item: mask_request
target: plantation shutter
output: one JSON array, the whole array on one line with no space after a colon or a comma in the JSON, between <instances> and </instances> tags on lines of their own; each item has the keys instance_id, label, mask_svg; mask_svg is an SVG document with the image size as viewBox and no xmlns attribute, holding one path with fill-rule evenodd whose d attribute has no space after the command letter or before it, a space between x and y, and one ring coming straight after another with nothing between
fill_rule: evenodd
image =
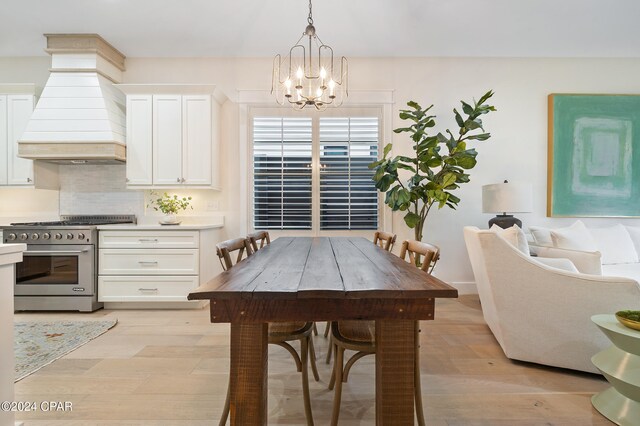
<instances>
[{"instance_id":1,"label":"plantation shutter","mask_svg":"<svg viewBox=\"0 0 640 426\"><path fill-rule=\"evenodd\" d=\"M378 192L372 179L374 172L367 166L378 159L378 117L348 118L324 118L319 119L320 159L320 230L372 230L378 228Z\"/></svg>"},{"instance_id":2,"label":"plantation shutter","mask_svg":"<svg viewBox=\"0 0 640 426\"><path fill-rule=\"evenodd\" d=\"M254 229L311 229L312 225L312 118L285 118L277 117L259 118L255 117L253 121L254 198Z\"/></svg>"}]
</instances>

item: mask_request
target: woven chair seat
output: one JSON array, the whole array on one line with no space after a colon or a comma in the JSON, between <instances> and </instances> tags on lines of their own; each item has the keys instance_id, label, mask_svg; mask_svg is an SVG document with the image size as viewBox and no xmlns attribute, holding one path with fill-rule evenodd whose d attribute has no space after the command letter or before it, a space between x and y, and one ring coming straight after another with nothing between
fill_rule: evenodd
<instances>
[{"instance_id":1,"label":"woven chair seat","mask_svg":"<svg viewBox=\"0 0 640 426\"><path fill-rule=\"evenodd\" d=\"M289 335L296 334L302 331L305 327L307 323L305 322L276 322L268 324L269 328L269 335L274 336Z\"/></svg>"},{"instance_id":2,"label":"woven chair seat","mask_svg":"<svg viewBox=\"0 0 640 426\"><path fill-rule=\"evenodd\" d=\"M339 333L345 338L353 341L367 343L375 343L375 321L353 320L347 320L345 321L338 321L338 327Z\"/></svg>"}]
</instances>

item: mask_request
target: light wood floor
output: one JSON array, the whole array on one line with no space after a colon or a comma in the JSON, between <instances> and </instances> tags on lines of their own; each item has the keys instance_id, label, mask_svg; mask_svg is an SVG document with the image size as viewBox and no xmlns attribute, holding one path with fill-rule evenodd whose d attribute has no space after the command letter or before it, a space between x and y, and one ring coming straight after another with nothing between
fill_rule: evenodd
<instances>
[{"instance_id":1,"label":"light wood floor","mask_svg":"<svg viewBox=\"0 0 640 426\"><path fill-rule=\"evenodd\" d=\"M18 314L18 319L117 318L119 322L114 329L16 384L17 401L73 401L73 411L65 413L18 413L17 418L25 421L25 426L132 425L199 426L217 424L226 392L228 364L228 325L211 325L206 309L193 311L99 311L92 314ZM567 426L612 425L591 407L591 395L609 386L601 377L507 360L483 320L477 296L463 296L457 300L437 300L436 320L422 323L421 358L423 397L428 426ZM304 425L305 421L299 375L285 350L270 344L269 365L269 425ZM374 396L373 357L368 357L356 363L344 388L340 425L374 425ZM330 418L332 393L326 389L331 369L320 360L326 354L327 340L318 335L315 339L322 382L311 382L315 425L327 425Z\"/></svg>"}]
</instances>

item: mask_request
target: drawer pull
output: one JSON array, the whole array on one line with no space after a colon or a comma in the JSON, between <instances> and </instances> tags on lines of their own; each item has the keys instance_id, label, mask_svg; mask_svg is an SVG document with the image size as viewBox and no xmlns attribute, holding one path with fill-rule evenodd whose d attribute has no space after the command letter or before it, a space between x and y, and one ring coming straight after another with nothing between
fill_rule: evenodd
<instances>
[{"instance_id":1,"label":"drawer pull","mask_svg":"<svg viewBox=\"0 0 640 426\"><path fill-rule=\"evenodd\" d=\"M156 238L152 239L139 239L139 242L148 242L157 243L158 241L158 239Z\"/></svg>"},{"instance_id":2,"label":"drawer pull","mask_svg":"<svg viewBox=\"0 0 640 426\"><path fill-rule=\"evenodd\" d=\"M145 292L143 291L152 292L157 292L158 290L158 288L139 288L139 291Z\"/></svg>"},{"instance_id":3,"label":"drawer pull","mask_svg":"<svg viewBox=\"0 0 640 426\"><path fill-rule=\"evenodd\" d=\"M158 263L158 261L139 261L138 263L141 265L157 265Z\"/></svg>"}]
</instances>

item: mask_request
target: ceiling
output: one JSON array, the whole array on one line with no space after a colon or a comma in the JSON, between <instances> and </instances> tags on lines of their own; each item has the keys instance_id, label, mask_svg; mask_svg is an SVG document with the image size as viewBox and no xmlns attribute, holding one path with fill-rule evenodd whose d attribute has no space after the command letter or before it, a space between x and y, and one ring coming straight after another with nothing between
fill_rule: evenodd
<instances>
[{"instance_id":1,"label":"ceiling","mask_svg":"<svg viewBox=\"0 0 640 426\"><path fill-rule=\"evenodd\" d=\"M640 57L640 0L314 0L314 17L318 35L340 55L355 56L591 57ZM305 0L32 0L6 1L0 3L0 56L44 56L44 33L98 33L129 57L257 57L287 52L305 29L308 5Z\"/></svg>"}]
</instances>

